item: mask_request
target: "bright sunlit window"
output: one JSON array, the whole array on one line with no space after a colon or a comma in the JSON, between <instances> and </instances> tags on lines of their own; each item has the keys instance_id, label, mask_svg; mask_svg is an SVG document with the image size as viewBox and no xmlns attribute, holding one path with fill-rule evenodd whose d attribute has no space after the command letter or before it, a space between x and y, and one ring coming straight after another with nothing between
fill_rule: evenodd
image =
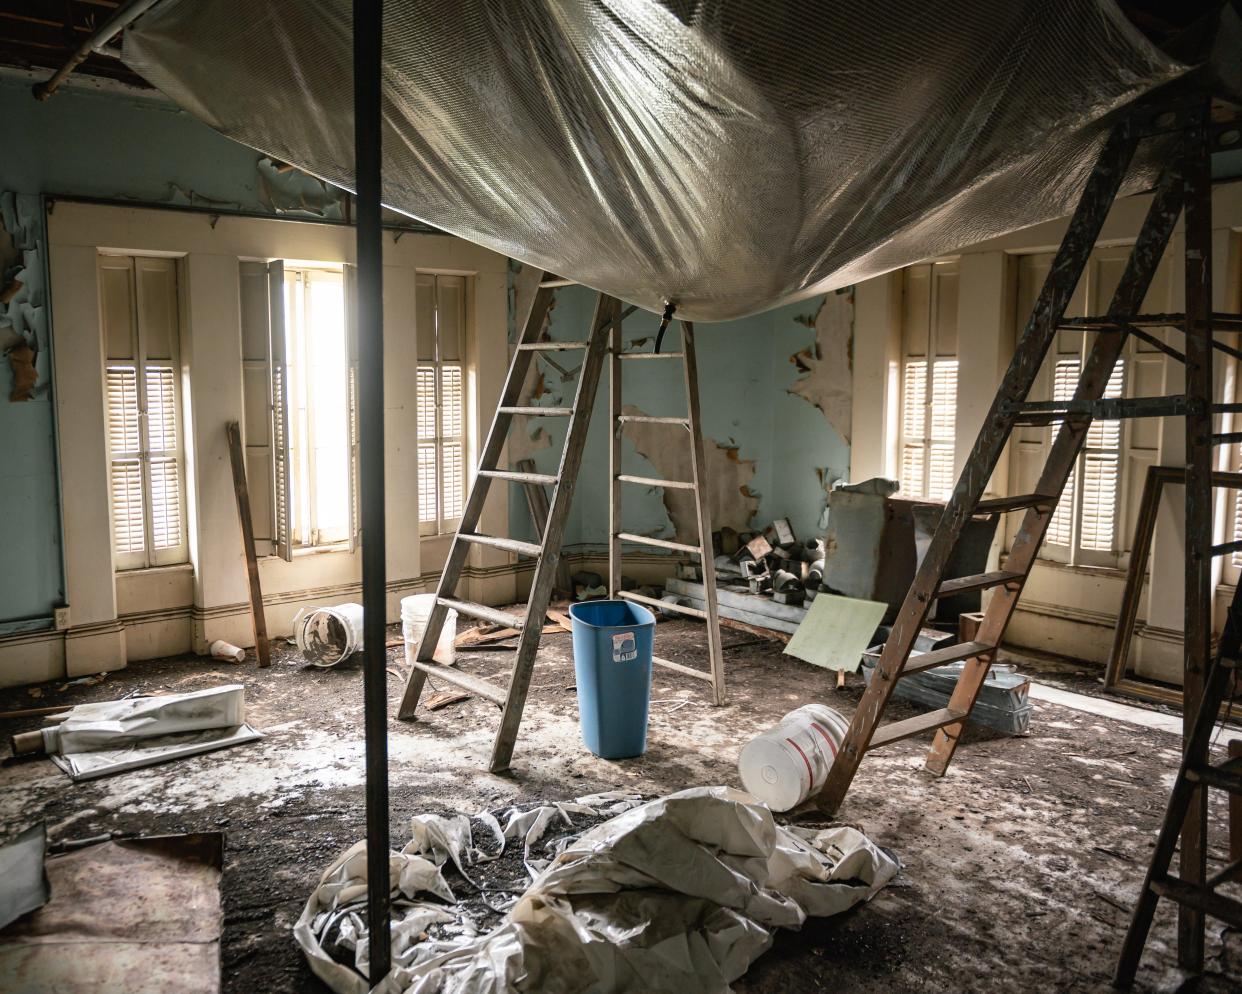
<instances>
[{"instance_id":1,"label":"bright sunlit window","mask_svg":"<svg viewBox=\"0 0 1242 994\"><path fill-rule=\"evenodd\" d=\"M350 529L350 432L349 373L343 276L339 271L285 268L285 330L288 377L288 425L290 436L290 532L295 546L323 546L347 542Z\"/></svg>"}]
</instances>

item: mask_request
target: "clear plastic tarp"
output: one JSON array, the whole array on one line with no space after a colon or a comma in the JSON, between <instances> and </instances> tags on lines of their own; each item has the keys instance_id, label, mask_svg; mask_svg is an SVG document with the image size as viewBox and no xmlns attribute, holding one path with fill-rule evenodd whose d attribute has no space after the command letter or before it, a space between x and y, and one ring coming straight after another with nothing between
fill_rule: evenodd
<instances>
[{"instance_id":1,"label":"clear plastic tarp","mask_svg":"<svg viewBox=\"0 0 1242 994\"><path fill-rule=\"evenodd\" d=\"M1109 114L1185 70L1142 37L1111 0L926 0L387 0L384 41L384 198L387 205L454 235L656 311L673 300L681 317L727 320L827 291L1072 210L1109 125ZM165 0L124 34L124 60L188 111L228 136L343 187L354 188L350 0ZM1139 164L1127 189L1151 182Z\"/></svg>"}]
</instances>

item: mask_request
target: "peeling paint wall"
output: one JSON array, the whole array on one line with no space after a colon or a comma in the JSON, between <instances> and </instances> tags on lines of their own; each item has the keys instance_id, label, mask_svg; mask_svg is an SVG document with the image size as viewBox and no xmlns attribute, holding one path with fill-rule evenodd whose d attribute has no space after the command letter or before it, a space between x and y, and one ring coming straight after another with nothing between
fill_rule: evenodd
<instances>
[{"instance_id":1,"label":"peeling paint wall","mask_svg":"<svg viewBox=\"0 0 1242 994\"><path fill-rule=\"evenodd\" d=\"M851 379L852 294L844 293L782 308L738 321L695 326L701 401L714 526L758 527L777 517L788 517L800 536L821 535L826 483L848 475ZM600 385L566 539L567 544L597 548L606 545L608 512L608 385L606 373ZM689 444L683 428L630 424L623 435L623 471L655 478L689 479ZM695 539L693 512L687 492L624 485L623 518L626 531L668 538ZM654 415L685 416L681 363L673 361L625 365L623 403L630 410ZM533 457L540 472L555 473L567 427L563 419L528 419L511 437L510 458ZM558 289L547 335L556 340L583 339L593 311L595 294L584 287ZM567 381L544 360L539 358L534 403L568 407L577 378ZM657 315L638 311L624 322L626 347L650 349L659 324ZM515 535L532 538L524 496L514 488L510 508ZM557 352L553 359L573 371L581 358L573 352ZM680 347L676 323L664 339L666 351ZM528 434L534 430L539 448L532 449Z\"/></svg>"}]
</instances>

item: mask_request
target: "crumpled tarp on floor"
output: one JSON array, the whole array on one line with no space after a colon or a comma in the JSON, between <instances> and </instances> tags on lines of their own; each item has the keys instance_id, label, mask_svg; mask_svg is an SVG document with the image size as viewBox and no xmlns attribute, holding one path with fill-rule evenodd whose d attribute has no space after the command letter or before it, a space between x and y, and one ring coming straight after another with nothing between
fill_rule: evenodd
<instances>
[{"instance_id":1,"label":"crumpled tarp on floor","mask_svg":"<svg viewBox=\"0 0 1242 994\"><path fill-rule=\"evenodd\" d=\"M776 826L770 811L745 794L723 787L691 789L645 803L635 796L619 793L596 795L568 803L476 816L503 845L521 844L534 881L509 908L498 927L478 935L442 872L451 860L466 878L483 862L499 857L494 840L474 839L468 817L414 816L412 841L389 861L395 897L392 932L394 969L378 989L386 994L499 994L510 991L723 993L772 942L775 928L797 929L807 917L834 915L874 896L899 870L896 861L856 829L842 825L816 830ZM366 847L361 841L338 858L325 872L293 930L315 973L339 994L366 994L367 941L363 916L366 898ZM580 835L562 840L550 861L539 860L536 844L548 828L584 815L617 814ZM354 963L337 962L326 950L329 931L334 949L354 948Z\"/></svg>"}]
</instances>

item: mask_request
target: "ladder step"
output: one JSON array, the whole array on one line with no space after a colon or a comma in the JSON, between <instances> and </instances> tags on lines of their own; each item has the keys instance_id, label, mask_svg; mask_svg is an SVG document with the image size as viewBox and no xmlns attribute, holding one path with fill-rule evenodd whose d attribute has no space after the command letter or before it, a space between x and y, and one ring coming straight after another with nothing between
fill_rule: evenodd
<instances>
[{"instance_id":1,"label":"ladder step","mask_svg":"<svg viewBox=\"0 0 1242 994\"><path fill-rule=\"evenodd\" d=\"M967 716L966 712L945 708L941 708L921 715L888 724L880 727L874 732L868 749L874 749L929 731L935 730L962 720Z\"/></svg>"},{"instance_id":2,"label":"ladder step","mask_svg":"<svg viewBox=\"0 0 1242 994\"><path fill-rule=\"evenodd\" d=\"M555 485L559 479L554 475L515 471L489 470L480 470L477 475L522 484L538 484Z\"/></svg>"},{"instance_id":3,"label":"ladder step","mask_svg":"<svg viewBox=\"0 0 1242 994\"><path fill-rule=\"evenodd\" d=\"M678 425L689 427L690 423L688 418L653 416L643 415L622 415L617 418L617 423L638 423L669 424Z\"/></svg>"},{"instance_id":4,"label":"ladder step","mask_svg":"<svg viewBox=\"0 0 1242 994\"><path fill-rule=\"evenodd\" d=\"M619 532L615 537L620 540L662 548L700 555L702 550L697 546L646 536L629 533Z\"/></svg>"},{"instance_id":5,"label":"ladder step","mask_svg":"<svg viewBox=\"0 0 1242 994\"><path fill-rule=\"evenodd\" d=\"M574 413L572 408L565 408L534 406L502 406L497 409L501 414L514 415L521 415L539 417L569 417Z\"/></svg>"},{"instance_id":6,"label":"ladder step","mask_svg":"<svg viewBox=\"0 0 1242 994\"><path fill-rule=\"evenodd\" d=\"M653 664L694 678L711 682L713 678L710 672L693 668L673 661L654 656L652 658Z\"/></svg>"},{"instance_id":7,"label":"ladder step","mask_svg":"<svg viewBox=\"0 0 1242 994\"><path fill-rule=\"evenodd\" d=\"M667 480L622 474L615 477L618 481L627 483L673 489L695 490L695 484L691 482Z\"/></svg>"},{"instance_id":8,"label":"ladder step","mask_svg":"<svg viewBox=\"0 0 1242 994\"><path fill-rule=\"evenodd\" d=\"M1242 928L1242 903L1232 898L1186 882L1177 877L1165 876L1151 880L1151 889L1160 896L1168 898L1181 905L1195 908L1236 927Z\"/></svg>"},{"instance_id":9,"label":"ladder step","mask_svg":"<svg viewBox=\"0 0 1242 994\"><path fill-rule=\"evenodd\" d=\"M568 279L554 277L541 281L539 285L541 289L555 288L580 285L576 281Z\"/></svg>"},{"instance_id":10,"label":"ladder step","mask_svg":"<svg viewBox=\"0 0 1242 994\"><path fill-rule=\"evenodd\" d=\"M1242 432L1230 432L1228 433L1214 433L1211 437L1212 444L1230 444L1242 442Z\"/></svg>"},{"instance_id":11,"label":"ladder step","mask_svg":"<svg viewBox=\"0 0 1242 994\"><path fill-rule=\"evenodd\" d=\"M976 514L998 514L1035 507L1042 507L1050 510L1056 505L1058 498L1052 495L1031 493L983 500L976 505Z\"/></svg>"},{"instance_id":12,"label":"ladder step","mask_svg":"<svg viewBox=\"0 0 1242 994\"><path fill-rule=\"evenodd\" d=\"M1188 767L1186 775L1188 780L1221 789L1233 794L1242 795L1242 775L1232 769L1206 765Z\"/></svg>"},{"instance_id":13,"label":"ladder step","mask_svg":"<svg viewBox=\"0 0 1242 994\"><path fill-rule=\"evenodd\" d=\"M971 641L924 653L908 658L903 669L896 674L898 678L914 674L944 665L995 653L996 647L983 642Z\"/></svg>"},{"instance_id":14,"label":"ladder step","mask_svg":"<svg viewBox=\"0 0 1242 994\"><path fill-rule=\"evenodd\" d=\"M659 353L647 352L627 352L617 353L617 358L624 360L676 359L680 359L684 358L684 353L679 351L677 352L663 352Z\"/></svg>"},{"instance_id":15,"label":"ladder step","mask_svg":"<svg viewBox=\"0 0 1242 994\"><path fill-rule=\"evenodd\" d=\"M999 586L1016 581L1021 581L1025 576L1021 573L1006 571L995 571L981 574L965 576L942 581L937 594L940 598Z\"/></svg>"},{"instance_id":16,"label":"ladder step","mask_svg":"<svg viewBox=\"0 0 1242 994\"><path fill-rule=\"evenodd\" d=\"M414 661L413 666L433 678L442 680L503 707L507 698L506 690L484 679L470 675L459 670L433 662Z\"/></svg>"},{"instance_id":17,"label":"ladder step","mask_svg":"<svg viewBox=\"0 0 1242 994\"><path fill-rule=\"evenodd\" d=\"M495 548L521 555L536 557L542 554L542 545L501 537L497 537L483 534L458 531L458 538L464 541Z\"/></svg>"},{"instance_id":18,"label":"ladder step","mask_svg":"<svg viewBox=\"0 0 1242 994\"><path fill-rule=\"evenodd\" d=\"M706 620L708 616L706 612L697 608L663 601L659 599L629 591L618 591L618 597L623 599L646 604L664 610L669 610Z\"/></svg>"},{"instance_id":19,"label":"ladder step","mask_svg":"<svg viewBox=\"0 0 1242 994\"><path fill-rule=\"evenodd\" d=\"M1232 553L1242 551L1242 541L1233 541L1226 543L1212 546L1211 553L1213 557Z\"/></svg>"},{"instance_id":20,"label":"ladder step","mask_svg":"<svg viewBox=\"0 0 1242 994\"><path fill-rule=\"evenodd\" d=\"M587 348L587 343L579 341L546 341L531 343L522 343L517 346L518 350L535 351L550 351L579 350Z\"/></svg>"},{"instance_id":21,"label":"ladder step","mask_svg":"<svg viewBox=\"0 0 1242 994\"><path fill-rule=\"evenodd\" d=\"M438 597L437 602L441 605L454 610L461 614L507 628L512 628L520 630L524 627L524 619L502 610L484 605L450 598Z\"/></svg>"}]
</instances>

